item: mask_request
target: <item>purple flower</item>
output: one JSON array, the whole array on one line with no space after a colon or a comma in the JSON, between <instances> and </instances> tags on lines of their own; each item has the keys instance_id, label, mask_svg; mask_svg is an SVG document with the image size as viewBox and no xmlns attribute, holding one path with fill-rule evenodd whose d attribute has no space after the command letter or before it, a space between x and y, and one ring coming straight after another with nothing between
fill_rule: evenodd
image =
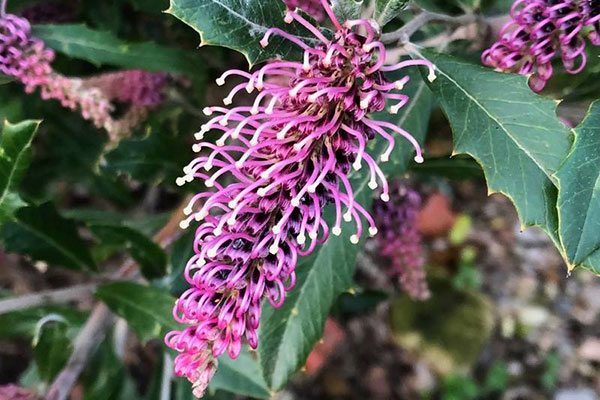
<instances>
[{"instance_id":1,"label":"purple flower","mask_svg":"<svg viewBox=\"0 0 600 400\"><path fill-rule=\"evenodd\" d=\"M596 0L516 0L511 9L512 20L504 26L496 43L482 54L482 62L501 71L518 73L524 75L531 75L530 84L533 91L542 91L553 72L551 60L559 54L565 69L569 74L577 74L585 68L587 61L585 53L586 43L584 36L585 28L589 28L588 39L596 46L600 45L600 1Z\"/></svg>"},{"instance_id":2,"label":"purple flower","mask_svg":"<svg viewBox=\"0 0 600 400\"><path fill-rule=\"evenodd\" d=\"M410 189L399 181L392 183L389 202L384 202L380 200L376 200L373 207L375 220L380 232L376 239L382 256L389 258L391 262L389 272L390 276L397 276L401 287L406 291L411 298L421 300L429 299L430 294L426 280L426 276L424 268L424 260L420 234L417 228L417 218L421 203L421 196L415 191Z\"/></svg>"},{"instance_id":3,"label":"purple flower","mask_svg":"<svg viewBox=\"0 0 600 400\"><path fill-rule=\"evenodd\" d=\"M149 109L157 107L164 99L161 90L168 81L168 74L133 70L106 74L86 79L68 78L54 71L51 65L54 58L54 52L46 48L40 39L31 37L30 23L25 19L9 14L0 19L0 73L17 78L25 87L25 92L30 93L39 90L43 99L54 99L59 101L63 107L79 111L84 118L93 122L96 127L106 129L113 143L125 136L138 124L146 118ZM114 119L111 114L114 108L113 100L130 104L129 110L119 119Z\"/></svg>"},{"instance_id":4,"label":"purple flower","mask_svg":"<svg viewBox=\"0 0 600 400\"><path fill-rule=\"evenodd\" d=\"M298 257L309 254L331 234L341 235L342 220L355 223L356 231L349 240L357 244L366 229L371 236L377 233L373 218L355 199L348 175L353 168L357 170L366 165L370 174L369 187L374 190L381 185L381 200L389 200L387 180L375 161L366 150L367 142L379 134L389 144L380 159L387 162L394 147L394 134L403 135L416 150L418 163L423 160L418 143L410 134L394 124L371 119L369 114L384 110L386 101L393 102L390 111L394 113L408 101L408 96L396 92L406 84L408 76L393 82L386 81L383 73L415 65L426 65L430 70L430 80L435 78L432 64L422 60L407 61L384 67L385 47L375 39L375 31L369 22L364 20L348 21L342 26L335 17L327 1L322 0L323 7L337 29L333 38L329 39L294 11L288 11L284 17L287 24L297 20L322 42L315 47L310 47L299 39L276 28L269 29L260 44L266 47L273 34L285 37L305 50L303 61L272 61L253 73L237 70L229 70L216 81L223 86L227 77L235 75L243 79L224 100L225 106L229 106L239 91L256 92L253 103L235 107L206 107L205 113L212 117L195 136L201 141L207 132L221 132L215 143L199 142L193 149L201 154L184 169L185 175L177 180L179 186L199 178L208 187L215 187L218 191L197 193L184 211L188 216L180 225L185 228L195 221L200 223L196 230L194 246L195 254L186 265L185 276L191 287L177 300L173 314L177 321L188 326L182 330L170 332L165 339L167 345L180 352L175 361L175 373L191 380L196 395L201 397L217 367L217 357L226 352L233 358L238 356L244 339L253 348L257 347L262 302L266 299L273 307L280 307L297 280L295 270ZM337 215L332 227L323 220L323 206L331 203ZM222 185L218 179L227 175L230 183Z\"/></svg>"},{"instance_id":5,"label":"purple flower","mask_svg":"<svg viewBox=\"0 0 600 400\"><path fill-rule=\"evenodd\" d=\"M283 0L283 1L289 9L293 11L297 8L305 12L313 17L316 21L320 22L324 20L326 16L325 11L320 1L321 0Z\"/></svg>"}]
</instances>

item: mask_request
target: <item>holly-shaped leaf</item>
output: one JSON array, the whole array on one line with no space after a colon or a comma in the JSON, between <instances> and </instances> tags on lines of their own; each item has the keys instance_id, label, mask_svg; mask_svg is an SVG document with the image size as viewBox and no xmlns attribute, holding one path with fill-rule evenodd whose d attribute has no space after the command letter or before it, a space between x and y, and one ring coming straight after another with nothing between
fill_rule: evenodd
<instances>
[{"instance_id":1,"label":"holly-shaped leaf","mask_svg":"<svg viewBox=\"0 0 600 400\"><path fill-rule=\"evenodd\" d=\"M52 203L45 203L38 206L33 205L21 208L15 212L12 220L4 224L1 234L7 252L11 252L28 255L36 261L43 261L50 264L76 270L95 270L95 264L85 243L78 234L76 224L71 220L61 216Z\"/></svg>"},{"instance_id":2,"label":"holly-shaped leaf","mask_svg":"<svg viewBox=\"0 0 600 400\"><path fill-rule=\"evenodd\" d=\"M571 145L572 132L558 120L555 113L556 103L550 99L541 97L530 90L525 77L498 73L486 68L446 55L424 52L425 57L435 64L438 78L430 84L450 122L454 136L454 152L469 154L482 165L490 192L500 192L508 196L516 206L523 226L538 226L545 230L560 250L562 250L558 239L557 192L553 175L567 155Z\"/></svg>"},{"instance_id":3,"label":"holly-shaped leaf","mask_svg":"<svg viewBox=\"0 0 600 400\"><path fill-rule=\"evenodd\" d=\"M364 0L359 1L353 0L332 0L332 8L335 14L339 21L343 21L357 19L361 18L361 12Z\"/></svg>"},{"instance_id":4,"label":"holly-shaped leaf","mask_svg":"<svg viewBox=\"0 0 600 400\"><path fill-rule=\"evenodd\" d=\"M166 255L160 246L155 243L148 237L133 228L116 224L93 224L88 226L92 232L101 240L102 244L106 244L119 247L129 252L135 261L139 264L142 274L148 279L158 278L165 275L167 262Z\"/></svg>"},{"instance_id":5,"label":"holly-shaped leaf","mask_svg":"<svg viewBox=\"0 0 600 400\"><path fill-rule=\"evenodd\" d=\"M2 131L2 135L0 139L0 224L11 216L15 210L25 205L16 193L17 186L21 181L26 170L30 164L32 152L31 148L31 144L39 125L39 121L24 121L14 125L5 120Z\"/></svg>"},{"instance_id":6,"label":"holly-shaped leaf","mask_svg":"<svg viewBox=\"0 0 600 400\"><path fill-rule=\"evenodd\" d=\"M170 330L182 329L172 316L172 309L176 300L169 293L161 289L130 282L116 282L103 285L97 289L96 294L114 313L124 318L137 333L143 342L155 338L159 338Z\"/></svg>"},{"instance_id":7,"label":"holly-shaped leaf","mask_svg":"<svg viewBox=\"0 0 600 400\"><path fill-rule=\"evenodd\" d=\"M565 250L570 267L574 268L586 260L591 255L600 248L600 106L600 102L596 102L591 107L586 119L577 127L574 147L565 162L556 174L559 182L559 197L558 202L560 233L560 238Z\"/></svg>"},{"instance_id":8,"label":"holly-shaped leaf","mask_svg":"<svg viewBox=\"0 0 600 400\"><path fill-rule=\"evenodd\" d=\"M240 52L246 57L250 65L276 57L287 59L302 56L297 45L276 35L270 37L268 46L263 48L260 43L268 29L275 27L283 30L297 37L306 42L315 42L315 38L306 30L296 23L288 24L284 23L285 4L280 0L171 0L170 8L166 12L174 16L191 27L199 33L201 38L200 46L211 45L227 47Z\"/></svg>"}]
</instances>

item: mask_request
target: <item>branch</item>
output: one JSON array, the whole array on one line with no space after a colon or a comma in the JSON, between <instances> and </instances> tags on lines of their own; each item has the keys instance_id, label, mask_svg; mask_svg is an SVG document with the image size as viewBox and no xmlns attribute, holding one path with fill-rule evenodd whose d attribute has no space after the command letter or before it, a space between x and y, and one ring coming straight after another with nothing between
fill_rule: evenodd
<instances>
[{"instance_id":1,"label":"branch","mask_svg":"<svg viewBox=\"0 0 600 400\"><path fill-rule=\"evenodd\" d=\"M39 306L51 304L60 304L78 300L91 294L97 286L97 283L89 283L61 289L44 291L36 293L7 299L0 301L0 315L6 313Z\"/></svg>"},{"instance_id":2,"label":"branch","mask_svg":"<svg viewBox=\"0 0 600 400\"><path fill-rule=\"evenodd\" d=\"M46 400L66 400L81 373L91 357L96 346L101 340L113 317L112 314L104 303L98 303L95 307L76 339L74 349L66 365L50 386L46 396ZM187 196L166 224L152 239L163 248L170 244L180 233L179 222L183 215L183 211L192 196ZM120 279L131 279L139 274L136 263L129 257L117 273Z\"/></svg>"},{"instance_id":3,"label":"branch","mask_svg":"<svg viewBox=\"0 0 600 400\"><path fill-rule=\"evenodd\" d=\"M4 18L6 14L6 10L7 0L1 0L0 5L0 18Z\"/></svg>"},{"instance_id":4,"label":"branch","mask_svg":"<svg viewBox=\"0 0 600 400\"><path fill-rule=\"evenodd\" d=\"M400 41L405 42L416 32L428 23L433 21L450 23L453 24L469 24L477 21L480 18L474 14L467 14L460 16L451 16L425 11L423 11L399 29L393 32L382 34L380 40L384 44L394 43Z\"/></svg>"}]
</instances>

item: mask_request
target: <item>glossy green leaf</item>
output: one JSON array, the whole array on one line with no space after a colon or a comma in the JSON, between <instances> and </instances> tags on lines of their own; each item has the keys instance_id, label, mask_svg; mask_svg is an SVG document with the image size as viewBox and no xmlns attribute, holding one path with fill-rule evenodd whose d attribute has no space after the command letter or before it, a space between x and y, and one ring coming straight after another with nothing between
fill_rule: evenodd
<instances>
[{"instance_id":1,"label":"glossy green leaf","mask_svg":"<svg viewBox=\"0 0 600 400\"><path fill-rule=\"evenodd\" d=\"M321 338L328 313L339 294L350 289L356 262L356 255L360 247L349 243L350 235L354 233L355 227L352 223L345 223L342 228L342 236L331 235L326 243L315 250L310 256L300 259L296 269L297 278L295 288L287 296L282 308L276 309L267 304L263 308L262 319L259 331L260 344L258 350L264 377L271 390L278 390L286 383L290 376L302 366L315 343ZM411 96L412 100L398 115L386 115L385 119L393 121L414 135L421 143L424 139L431 107L431 95L425 84L415 75L405 92ZM414 152L408 143L399 138L389 163L381 164L385 174L392 175L401 174L405 169ZM372 201L372 192L367 185L369 179L368 170L364 168L351 176L355 197L359 203L369 209ZM387 149L387 143L383 140L375 140L368 151L376 160ZM327 209L325 215L330 221L332 214L331 209Z\"/></svg>"},{"instance_id":2,"label":"glossy green leaf","mask_svg":"<svg viewBox=\"0 0 600 400\"><path fill-rule=\"evenodd\" d=\"M52 321L44 324L39 328L40 330L34 350L34 357L39 375L41 379L47 382L51 382L66 363L72 350L71 341L67 336L67 328L66 324L60 321Z\"/></svg>"},{"instance_id":3,"label":"glossy green leaf","mask_svg":"<svg viewBox=\"0 0 600 400\"><path fill-rule=\"evenodd\" d=\"M82 24L62 24L58 25L35 25L32 30L33 35L42 39L48 47L74 58L86 60L98 66L105 65L111 65L129 68L137 68L149 71L178 73L190 75L201 73L205 68L205 64L199 56L180 50L161 46L154 43L131 43L121 40L109 32L94 30Z\"/></svg>"},{"instance_id":4,"label":"glossy green leaf","mask_svg":"<svg viewBox=\"0 0 600 400\"><path fill-rule=\"evenodd\" d=\"M361 12L364 0L359 1L353 0L332 0L332 8L335 14L339 21L343 23L344 21L349 20L359 19L361 16Z\"/></svg>"},{"instance_id":5,"label":"glossy green leaf","mask_svg":"<svg viewBox=\"0 0 600 400\"><path fill-rule=\"evenodd\" d=\"M199 33L201 38L201 46L212 45L227 47L242 53L251 65L273 58L278 57L285 59L301 55L298 46L276 35L271 36L269 43L264 49L260 44L267 30L273 27L279 28L307 42L314 42L314 37L296 23L286 24L283 19L286 8L285 4L280 0L172 0L168 13L174 16L191 27Z\"/></svg>"},{"instance_id":6,"label":"glossy green leaf","mask_svg":"<svg viewBox=\"0 0 600 400\"><path fill-rule=\"evenodd\" d=\"M375 8L374 17L379 24L382 27L391 21L400 14L408 2L408 0L375 0Z\"/></svg>"},{"instance_id":7,"label":"glossy green leaf","mask_svg":"<svg viewBox=\"0 0 600 400\"><path fill-rule=\"evenodd\" d=\"M84 395L82 400L127 400L140 399L141 397L137 394L136 385L123 361L115 353L111 341L107 338L101 343L85 373L83 379Z\"/></svg>"},{"instance_id":8,"label":"glossy green leaf","mask_svg":"<svg viewBox=\"0 0 600 400\"><path fill-rule=\"evenodd\" d=\"M93 234L101 240L102 244L106 244L119 247L129 252L134 260L137 262L143 275L148 279L152 279L160 277L164 275L166 271L166 255L160 246L155 243L148 237L136 230L126 226L115 225L111 224L92 224L89 227Z\"/></svg>"},{"instance_id":9,"label":"glossy green leaf","mask_svg":"<svg viewBox=\"0 0 600 400\"><path fill-rule=\"evenodd\" d=\"M133 179L156 184L165 181L170 184L174 184L176 177L182 174L182 169L187 160L191 159L192 154L190 146L178 138L171 132L166 129L157 129L150 131L144 138L131 138L120 141L118 147L105 155L105 163L102 167L103 171L113 175L127 175Z\"/></svg>"},{"instance_id":10,"label":"glossy green leaf","mask_svg":"<svg viewBox=\"0 0 600 400\"><path fill-rule=\"evenodd\" d=\"M79 237L76 224L71 220L60 216L52 203L45 203L38 206L30 206L21 208L15 212L14 219L4 224L1 234L7 251L27 255L36 261L43 261L50 264L76 270L95 270L95 265L84 241Z\"/></svg>"},{"instance_id":11,"label":"glossy green leaf","mask_svg":"<svg viewBox=\"0 0 600 400\"><path fill-rule=\"evenodd\" d=\"M576 267L600 247L600 102L595 102L590 109L587 118L577 127L575 142L572 150L565 162L556 174L559 181L559 196L558 203L561 241L564 247L568 260L572 267Z\"/></svg>"},{"instance_id":12,"label":"glossy green leaf","mask_svg":"<svg viewBox=\"0 0 600 400\"><path fill-rule=\"evenodd\" d=\"M181 327L173 318L171 313L175 300L171 295L160 289L131 282L116 282L103 285L97 289L96 294L101 300L105 302L112 311L126 320L131 327L135 330L143 342L160 336L173 329L180 329Z\"/></svg>"},{"instance_id":13,"label":"glossy green leaf","mask_svg":"<svg viewBox=\"0 0 600 400\"><path fill-rule=\"evenodd\" d=\"M555 114L556 103L533 93L529 88L525 77L498 73L486 68L466 62L450 56L426 52L425 56L437 66L437 79L429 85L437 96L452 126L455 152L469 154L482 165L490 192L500 192L508 196L514 203L519 213L523 226L539 226L547 232L559 249L558 234L558 218L556 208L557 190L553 182L553 176L568 153L571 145L571 132L558 119Z\"/></svg>"},{"instance_id":14,"label":"glossy green leaf","mask_svg":"<svg viewBox=\"0 0 600 400\"><path fill-rule=\"evenodd\" d=\"M11 216L16 209L24 205L15 191L30 163L32 154L31 144L39 125L39 121L24 121L14 125L5 120L2 131L2 135L0 139L0 224Z\"/></svg>"},{"instance_id":15,"label":"glossy green leaf","mask_svg":"<svg viewBox=\"0 0 600 400\"><path fill-rule=\"evenodd\" d=\"M256 398L268 398L272 397L270 392L262 376L260 367L256 359L247 351L243 350L238 358L234 360L227 357L221 357L219 360L219 366L217 372L210 384L210 389L215 390L220 389L240 395Z\"/></svg>"},{"instance_id":16,"label":"glossy green leaf","mask_svg":"<svg viewBox=\"0 0 600 400\"><path fill-rule=\"evenodd\" d=\"M24 337L28 338L33 337L36 331L36 325L42 319L52 315L56 316L68 323L68 326L76 330L84 323L87 317L86 313L81 312L69 307L51 306L45 306L10 312L0 315L0 338L5 339L23 338Z\"/></svg>"}]
</instances>

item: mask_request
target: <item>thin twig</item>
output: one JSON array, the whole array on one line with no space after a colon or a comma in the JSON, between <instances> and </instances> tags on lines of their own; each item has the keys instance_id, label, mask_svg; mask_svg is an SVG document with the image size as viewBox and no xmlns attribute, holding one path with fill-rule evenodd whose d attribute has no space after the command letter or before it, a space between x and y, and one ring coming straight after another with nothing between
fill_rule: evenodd
<instances>
[{"instance_id":1,"label":"thin twig","mask_svg":"<svg viewBox=\"0 0 600 400\"><path fill-rule=\"evenodd\" d=\"M426 11L423 11L398 30L381 35L380 41L387 44L402 41L408 41L409 38L426 24L435 21L456 24L469 24L477 21L479 17L474 14L467 14L455 17Z\"/></svg>"},{"instance_id":2,"label":"thin twig","mask_svg":"<svg viewBox=\"0 0 600 400\"><path fill-rule=\"evenodd\" d=\"M76 339L74 349L66 365L50 386L46 396L46 400L66 400L81 373L91 357L96 346L101 340L112 319L113 315L103 303L97 303L93 309L89 318ZM163 228L153 237L154 241L162 247L166 247L179 235L179 223L183 214L183 209L189 202L192 196L187 196ZM118 274L124 279L139 275L135 262L131 259L127 259L119 270Z\"/></svg>"},{"instance_id":3,"label":"thin twig","mask_svg":"<svg viewBox=\"0 0 600 400\"><path fill-rule=\"evenodd\" d=\"M39 306L51 304L62 304L81 299L90 295L96 287L98 283L88 283L61 289L44 291L36 293L7 299L0 301L0 315L6 313Z\"/></svg>"},{"instance_id":4,"label":"thin twig","mask_svg":"<svg viewBox=\"0 0 600 400\"><path fill-rule=\"evenodd\" d=\"M4 18L6 14L6 12L7 0L1 0L0 5L0 18Z\"/></svg>"}]
</instances>

